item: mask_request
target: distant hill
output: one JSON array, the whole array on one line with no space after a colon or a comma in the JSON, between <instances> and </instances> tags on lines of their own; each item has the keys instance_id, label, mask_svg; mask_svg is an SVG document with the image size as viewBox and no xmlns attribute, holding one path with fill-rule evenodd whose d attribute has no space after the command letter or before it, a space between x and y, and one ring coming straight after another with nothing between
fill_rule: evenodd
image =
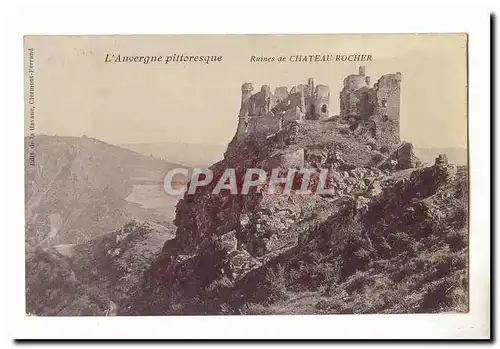
<instances>
[{"instance_id":1,"label":"distant hill","mask_svg":"<svg viewBox=\"0 0 500 349\"><path fill-rule=\"evenodd\" d=\"M444 148L423 148L415 147L414 150L416 154L421 160L426 162L430 165L434 164L435 158L440 154L446 154L448 158L449 163L459 165L467 165L467 149L463 148L456 148L452 147Z\"/></svg>"},{"instance_id":2,"label":"distant hill","mask_svg":"<svg viewBox=\"0 0 500 349\"><path fill-rule=\"evenodd\" d=\"M123 147L148 156L152 155L157 158L172 162L179 163L191 167L206 167L223 159L223 155L227 148L225 145L209 144L180 143L170 142L155 142L153 143L143 143L121 144L119 146Z\"/></svg>"},{"instance_id":3,"label":"distant hill","mask_svg":"<svg viewBox=\"0 0 500 349\"><path fill-rule=\"evenodd\" d=\"M79 138L73 137L45 136L36 136L34 141L35 147L36 165L32 166L26 163L26 215L27 229L26 238L29 245L38 245L47 246L59 244L79 243L97 235L117 229L132 219L146 219L159 223L171 221L177 199L167 196L162 190L162 178L169 169L180 165L159 160L91 138L83 137ZM150 192L153 187L157 206L151 208L136 198L141 196L136 193L144 190L144 186Z\"/></svg>"}]
</instances>

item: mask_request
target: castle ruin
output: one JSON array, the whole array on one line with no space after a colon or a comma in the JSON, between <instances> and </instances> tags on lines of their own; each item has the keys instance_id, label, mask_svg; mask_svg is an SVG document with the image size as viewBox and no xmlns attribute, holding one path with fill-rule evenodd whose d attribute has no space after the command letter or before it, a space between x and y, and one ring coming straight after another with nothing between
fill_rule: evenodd
<instances>
[{"instance_id":1,"label":"castle ruin","mask_svg":"<svg viewBox=\"0 0 500 349\"><path fill-rule=\"evenodd\" d=\"M273 94L268 85L262 86L259 92L252 94L253 88L252 83L244 83L242 86L242 96L237 135L237 139L241 139L250 134L255 133L272 133L276 132L288 121L296 121L325 119L329 117L329 103L330 95L329 86L320 84L315 86L314 79L310 78L307 85L302 84L295 86L289 91L286 86L276 87Z\"/></svg>"},{"instance_id":2,"label":"castle ruin","mask_svg":"<svg viewBox=\"0 0 500 349\"><path fill-rule=\"evenodd\" d=\"M306 120L321 120L330 119L330 90L328 85L316 85L311 77L306 85L301 84L293 87L289 92L287 87L277 87L273 93L268 85L261 86L260 92L254 93L252 84L247 82L242 85L242 96L236 140L240 140L251 134L263 133L267 135L273 134L281 130L286 123L293 121L300 123ZM360 65L358 73L347 76L343 81L343 88L340 94L340 110L338 121L350 124L353 131L357 129L367 131L369 135L384 145L393 148L400 144L399 131L401 73L383 75L371 88L370 77L365 75L365 67Z\"/></svg>"},{"instance_id":3,"label":"castle ruin","mask_svg":"<svg viewBox=\"0 0 500 349\"><path fill-rule=\"evenodd\" d=\"M371 136L376 139L381 139L385 143L398 145L400 142L400 88L402 73L388 74L384 75L370 88L370 77L365 75L365 66L360 66L358 74L352 74L346 77L343 82L343 88L340 94L340 117L354 125L363 124L369 128L371 132Z\"/></svg>"}]
</instances>

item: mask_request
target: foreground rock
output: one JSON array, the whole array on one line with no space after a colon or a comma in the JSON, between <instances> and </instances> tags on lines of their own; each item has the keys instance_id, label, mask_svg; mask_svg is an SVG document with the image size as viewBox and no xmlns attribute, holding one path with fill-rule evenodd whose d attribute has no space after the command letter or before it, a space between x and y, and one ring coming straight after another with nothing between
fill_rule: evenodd
<instances>
[{"instance_id":1,"label":"foreground rock","mask_svg":"<svg viewBox=\"0 0 500 349\"><path fill-rule=\"evenodd\" d=\"M283 144L273 139L249 138L227 153L227 158L211 167L216 173L228 168L287 168L298 166L289 158L299 149L305 149L307 154L300 166L311 167L327 166L333 171L335 194L327 197L316 195L271 195L264 191L243 195L211 195L213 185L205 187L195 195L187 195L178 204L175 223L177 227L176 238L165 243L161 253L148 271L140 291L119 310L121 315L201 314L350 313L389 313L467 311L467 169L449 165L441 158L435 166L416 168L417 160L407 142L395 151L396 166L379 168L373 158L373 149L340 136L322 145L323 154L312 151L319 138L311 135L328 130L329 125L319 130L302 123L298 138L292 144Z\"/></svg>"}]
</instances>

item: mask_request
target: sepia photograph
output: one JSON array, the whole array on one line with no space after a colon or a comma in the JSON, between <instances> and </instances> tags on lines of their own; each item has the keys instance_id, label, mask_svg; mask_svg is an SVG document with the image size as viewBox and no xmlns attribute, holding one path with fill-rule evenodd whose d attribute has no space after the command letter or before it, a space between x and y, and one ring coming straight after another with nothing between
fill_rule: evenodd
<instances>
[{"instance_id":1,"label":"sepia photograph","mask_svg":"<svg viewBox=\"0 0 500 349\"><path fill-rule=\"evenodd\" d=\"M259 35L25 36L25 219L26 315L35 317L58 316L119 316L226 315L464 314L469 312L469 183L467 77L467 33L443 34Z\"/></svg>"}]
</instances>

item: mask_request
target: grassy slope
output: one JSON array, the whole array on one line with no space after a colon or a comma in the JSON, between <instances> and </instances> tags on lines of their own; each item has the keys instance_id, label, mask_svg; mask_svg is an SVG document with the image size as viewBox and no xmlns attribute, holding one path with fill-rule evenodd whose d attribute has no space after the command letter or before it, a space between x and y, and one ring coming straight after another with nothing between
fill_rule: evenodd
<instances>
[{"instance_id":1,"label":"grassy slope","mask_svg":"<svg viewBox=\"0 0 500 349\"><path fill-rule=\"evenodd\" d=\"M467 169L462 167L455 178L447 178L448 170L453 172L453 167L446 167L443 171L431 167L383 173L385 192L371 199L367 210L357 208L356 190L334 202L315 196L298 198L264 195L219 197L210 194L212 187L203 188L195 197L185 197L178 207L176 221L178 232L176 239L168 242L148 273L140 296L132 306L131 314L280 314L393 312L397 313L422 312L463 311L467 309ZM369 167L373 162L373 142L365 134L353 135L341 130L342 126L327 122L306 123L301 126L298 141L291 145L276 144L272 139L251 138L235 147L226 159L212 166L219 172L228 167L245 168L279 165L279 158L300 149L321 149L330 154L340 149L348 167ZM228 253L217 246L219 237L234 230L238 241L237 251ZM230 273L239 271L230 265L247 263L251 270L241 278ZM263 246L265 239L275 239L278 249L267 252ZM240 226L241 215L251 216L250 228ZM260 213L263 221L256 226L255 219ZM251 267L252 259L264 264ZM357 184L361 180L350 177ZM288 245L281 248L283 241Z\"/></svg>"},{"instance_id":2,"label":"grassy slope","mask_svg":"<svg viewBox=\"0 0 500 349\"><path fill-rule=\"evenodd\" d=\"M426 197L412 196L405 202L400 199L412 190L411 186L398 192L398 196L383 202L391 210L380 211L376 219L368 212L350 225L324 227L318 235L310 237L308 244L293 259L283 259L266 277L263 284L269 292L266 297L248 301L239 310L244 314L391 313L438 312L468 312L468 279L467 176L466 169L461 167L455 180L443 185Z\"/></svg>"}]
</instances>

